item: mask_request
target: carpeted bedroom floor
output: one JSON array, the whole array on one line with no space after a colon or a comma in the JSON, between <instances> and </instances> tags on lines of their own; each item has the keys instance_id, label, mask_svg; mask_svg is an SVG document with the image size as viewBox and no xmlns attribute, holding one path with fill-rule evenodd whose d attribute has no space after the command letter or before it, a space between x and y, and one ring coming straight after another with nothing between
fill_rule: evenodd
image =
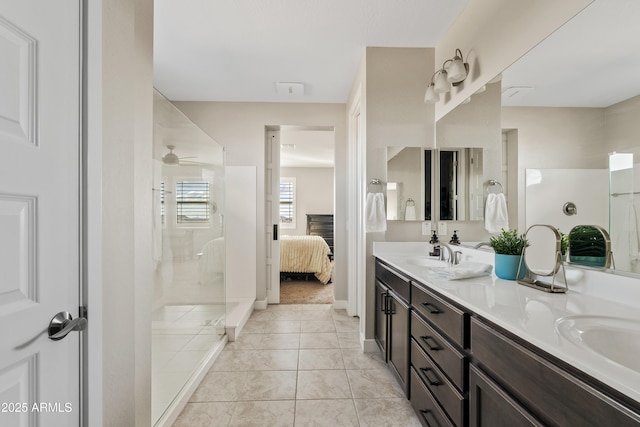
<instances>
[{"instance_id":1,"label":"carpeted bedroom floor","mask_svg":"<svg viewBox=\"0 0 640 427\"><path fill-rule=\"evenodd\" d=\"M290 280L280 282L280 304L333 304L333 283L323 284L319 281L314 279L307 280Z\"/></svg>"}]
</instances>

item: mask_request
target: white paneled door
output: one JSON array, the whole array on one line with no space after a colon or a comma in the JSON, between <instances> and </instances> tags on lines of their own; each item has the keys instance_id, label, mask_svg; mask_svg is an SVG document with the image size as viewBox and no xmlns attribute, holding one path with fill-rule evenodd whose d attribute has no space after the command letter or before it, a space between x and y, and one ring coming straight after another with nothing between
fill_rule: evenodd
<instances>
[{"instance_id":1,"label":"white paneled door","mask_svg":"<svg viewBox=\"0 0 640 427\"><path fill-rule=\"evenodd\" d=\"M66 333L60 329L82 329L84 322L78 322L80 291L80 238L81 44L82 21L80 0L0 0L0 426L67 427L80 425L80 332L73 330L63 339L54 340L49 337L50 320L59 312L69 312L74 320L62 320L56 331Z\"/></svg>"},{"instance_id":2,"label":"white paneled door","mask_svg":"<svg viewBox=\"0 0 640 427\"><path fill-rule=\"evenodd\" d=\"M265 219L266 241L266 275L267 299L269 304L276 304L280 302L280 257L279 238L280 214L280 130L266 131L265 152Z\"/></svg>"}]
</instances>

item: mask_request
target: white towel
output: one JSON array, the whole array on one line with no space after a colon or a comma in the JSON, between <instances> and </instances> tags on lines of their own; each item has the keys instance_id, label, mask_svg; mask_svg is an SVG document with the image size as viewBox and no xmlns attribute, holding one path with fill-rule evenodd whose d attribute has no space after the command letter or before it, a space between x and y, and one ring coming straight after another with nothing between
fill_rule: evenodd
<instances>
[{"instance_id":1,"label":"white towel","mask_svg":"<svg viewBox=\"0 0 640 427\"><path fill-rule=\"evenodd\" d=\"M405 211L405 221L414 220L416 220L416 215L415 206L406 206Z\"/></svg>"},{"instance_id":2,"label":"white towel","mask_svg":"<svg viewBox=\"0 0 640 427\"><path fill-rule=\"evenodd\" d=\"M490 233L498 233L502 229L509 230L507 205L506 204L506 199L503 193L490 193L487 197L485 209L485 229Z\"/></svg>"},{"instance_id":3,"label":"white towel","mask_svg":"<svg viewBox=\"0 0 640 427\"><path fill-rule=\"evenodd\" d=\"M493 267L493 265L475 262L470 261L449 267L439 267L431 269L428 274L432 275L435 278L443 280L456 280L470 278L487 276L491 274Z\"/></svg>"},{"instance_id":4,"label":"white towel","mask_svg":"<svg viewBox=\"0 0 640 427\"><path fill-rule=\"evenodd\" d=\"M367 195L365 210L365 228L366 232L382 232L386 231L386 223L384 199L383 193L373 193L369 192Z\"/></svg>"}]
</instances>

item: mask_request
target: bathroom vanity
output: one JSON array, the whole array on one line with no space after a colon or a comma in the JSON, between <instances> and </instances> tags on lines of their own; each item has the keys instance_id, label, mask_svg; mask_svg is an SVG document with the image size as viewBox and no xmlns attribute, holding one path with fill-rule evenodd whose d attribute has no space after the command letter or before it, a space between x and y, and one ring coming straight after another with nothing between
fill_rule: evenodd
<instances>
[{"instance_id":1,"label":"bathroom vanity","mask_svg":"<svg viewBox=\"0 0 640 427\"><path fill-rule=\"evenodd\" d=\"M549 294L491 276L452 281L440 280L430 271L435 268L447 268L445 263L428 258L429 245L418 243L384 243L375 244L377 301L376 318L376 338L390 367L403 386L421 422L426 426L640 426L640 372L637 352L632 351L640 335L640 315L637 309L593 294L576 282L567 294ZM462 259L490 262L494 254L465 248ZM619 331L631 333L620 349L597 347L617 345ZM616 277L608 274L615 288Z\"/></svg>"}]
</instances>

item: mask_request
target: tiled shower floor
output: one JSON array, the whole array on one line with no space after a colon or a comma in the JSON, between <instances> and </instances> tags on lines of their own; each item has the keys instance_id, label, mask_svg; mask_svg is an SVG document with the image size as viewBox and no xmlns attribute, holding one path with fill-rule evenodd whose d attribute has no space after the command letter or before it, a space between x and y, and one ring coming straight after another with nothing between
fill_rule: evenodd
<instances>
[{"instance_id":1,"label":"tiled shower floor","mask_svg":"<svg viewBox=\"0 0 640 427\"><path fill-rule=\"evenodd\" d=\"M254 312L236 341L228 343L175 423L174 427L249 426L377 426L421 426L394 377L377 354L363 354L359 347L358 319L349 317L344 310L333 310L331 305L274 305L265 310Z\"/></svg>"},{"instance_id":2,"label":"tiled shower floor","mask_svg":"<svg viewBox=\"0 0 640 427\"><path fill-rule=\"evenodd\" d=\"M154 424L160 417L213 346L221 339L224 329L225 305L209 304L211 305L175 305L165 306L153 312L152 317L152 415Z\"/></svg>"}]
</instances>

